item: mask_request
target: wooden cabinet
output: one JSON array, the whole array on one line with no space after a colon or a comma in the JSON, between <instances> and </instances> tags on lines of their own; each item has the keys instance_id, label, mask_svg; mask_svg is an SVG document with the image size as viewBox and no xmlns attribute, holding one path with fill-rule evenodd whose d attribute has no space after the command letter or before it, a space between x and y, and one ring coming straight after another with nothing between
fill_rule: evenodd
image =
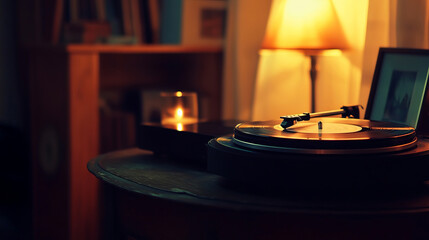
<instances>
[{"instance_id":1,"label":"wooden cabinet","mask_svg":"<svg viewBox=\"0 0 429 240\"><path fill-rule=\"evenodd\" d=\"M105 89L111 89L150 88L188 90L197 91L199 95L200 117L207 119L219 119L221 102L222 50L218 48L153 45L149 46L69 45L62 47L41 47L30 50L30 93L32 157L34 239L99 239L98 185L96 179L87 170L86 165L88 161L98 155L100 142L99 91Z\"/></svg>"}]
</instances>

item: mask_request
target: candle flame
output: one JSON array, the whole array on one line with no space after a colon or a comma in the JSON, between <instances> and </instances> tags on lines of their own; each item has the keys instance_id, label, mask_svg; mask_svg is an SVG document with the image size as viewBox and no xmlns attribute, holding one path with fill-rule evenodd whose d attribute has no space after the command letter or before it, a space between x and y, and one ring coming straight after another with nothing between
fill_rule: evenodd
<instances>
[{"instance_id":1,"label":"candle flame","mask_svg":"<svg viewBox=\"0 0 429 240\"><path fill-rule=\"evenodd\" d=\"M184 94L180 91L177 91L176 94L177 97L182 97L183 95Z\"/></svg>"},{"instance_id":2,"label":"candle flame","mask_svg":"<svg viewBox=\"0 0 429 240\"><path fill-rule=\"evenodd\" d=\"M177 119L182 119L183 117L183 109L179 107L176 109L175 116Z\"/></svg>"}]
</instances>

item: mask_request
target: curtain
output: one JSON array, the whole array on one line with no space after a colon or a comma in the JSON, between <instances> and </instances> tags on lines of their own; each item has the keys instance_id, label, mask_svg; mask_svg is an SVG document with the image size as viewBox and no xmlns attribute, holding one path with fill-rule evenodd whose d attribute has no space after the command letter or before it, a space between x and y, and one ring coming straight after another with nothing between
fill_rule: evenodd
<instances>
[{"instance_id":1,"label":"curtain","mask_svg":"<svg viewBox=\"0 0 429 240\"><path fill-rule=\"evenodd\" d=\"M223 99L222 109L223 113L222 115L223 119L232 119L249 120L252 112L255 83L259 57L258 53L264 34L266 24L271 4L271 0L228 0L228 7L227 27L224 62Z\"/></svg>"},{"instance_id":2,"label":"curtain","mask_svg":"<svg viewBox=\"0 0 429 240\"><path fill-rule=\"evenodd\" d=\"M420 48L428 48L429 44L428 39L429 35L429 0L370 0L368 11L368 25L365 45L361 91L360 100L361 98L361 104L365 106L369 93L377 57L379 47L397 47Z\"/></svg>"}]
</instances>

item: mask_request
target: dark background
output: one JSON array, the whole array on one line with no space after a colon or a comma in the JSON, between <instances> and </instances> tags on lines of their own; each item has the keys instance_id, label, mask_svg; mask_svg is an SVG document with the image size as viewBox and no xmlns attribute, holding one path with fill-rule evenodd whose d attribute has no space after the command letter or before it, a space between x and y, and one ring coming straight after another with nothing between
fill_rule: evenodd
<instances>
[{"instance_id":1,"label":"dark background","mask_svg":"<svg viewBox=\"0 0 429 240\"><path fill-rule=\"evenodd\" d=\"M24 42L32 42L31 38L25 39L20 34L20 21L18 7L20 3L16 1L6 0L8 1L0 1L0 117L0 159L1 163L0 172L0 187L1 191L0 204L0 239L31 239L31 217L30 167L29 154L28 129L28 103L26 98L27 94L25 76L26 72L25 67L19 64L25 61ZM30 3L27 7L31 7Z\"/></svg>"}]
</instances>

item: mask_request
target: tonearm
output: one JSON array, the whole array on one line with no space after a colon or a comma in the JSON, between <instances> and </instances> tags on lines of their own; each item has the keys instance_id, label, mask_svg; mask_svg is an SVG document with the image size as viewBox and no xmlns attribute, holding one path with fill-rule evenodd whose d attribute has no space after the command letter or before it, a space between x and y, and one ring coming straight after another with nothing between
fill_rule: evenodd
<instances>
[{"instance_id":1,"label":"tonearm","mask_svg":"<svg viewBox=\"0 0 429 240\"><path fill-rule=\"evenodd\" d=\"M354 105L350 106L344 106L337 110L325 111L324 112L308 113L296 114L283 116L279 117L283 119L283 121L280 125L285 129L295 124L299 121L305 121L309 120L313 118L324 117L328 116L341 115L344 119L345 117L354 118L359 118L360 114L359 113L359 108L364 108L360 105Z\"/></svg>"}]
</instances>

